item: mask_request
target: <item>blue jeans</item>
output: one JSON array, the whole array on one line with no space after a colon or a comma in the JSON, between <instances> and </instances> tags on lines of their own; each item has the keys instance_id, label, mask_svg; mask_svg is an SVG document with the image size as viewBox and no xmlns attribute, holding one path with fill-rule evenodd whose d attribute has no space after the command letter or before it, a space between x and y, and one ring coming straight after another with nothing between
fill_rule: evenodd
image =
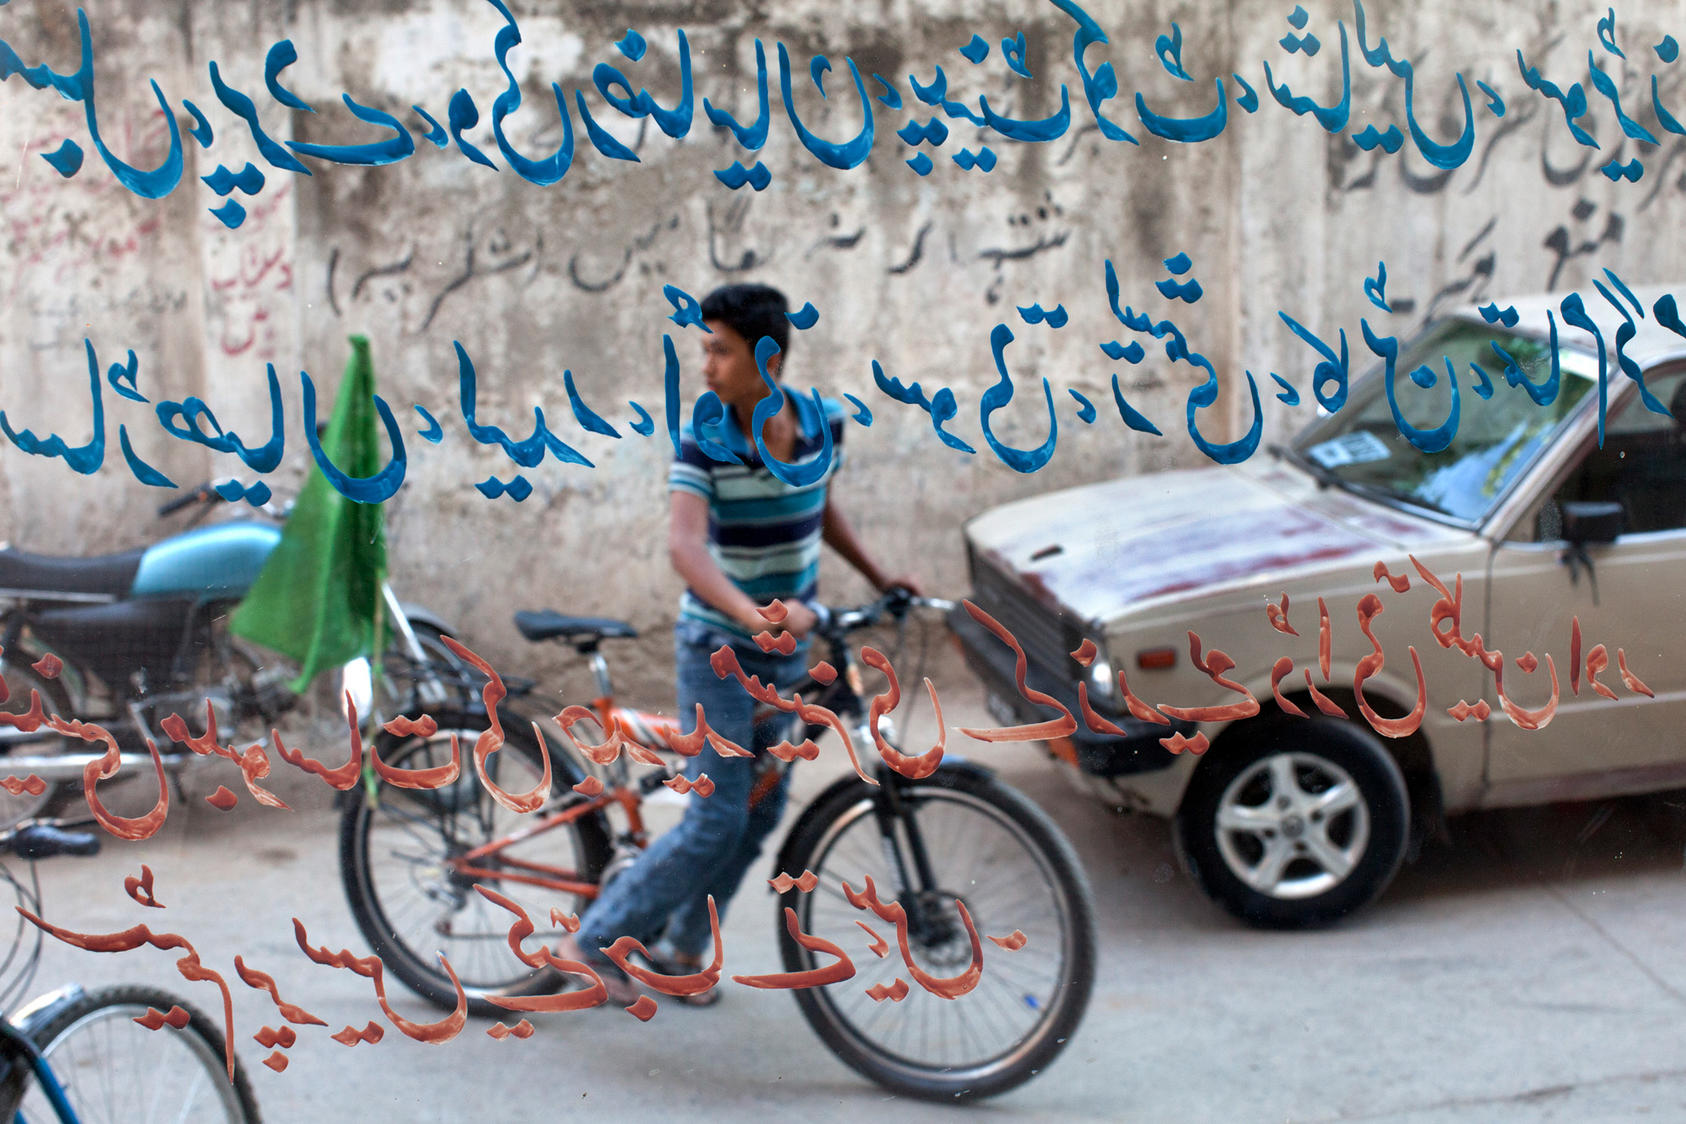
<instances>
[{"instance_id":1,"label":"blue jeans","mask_svg":"<svg viewBox=\"0 0 1686 1124\"><path fill-rule=\"evenodd\" d=\"M733 639L720 630L682 619L675 628L678 717L686 733L694 730L696 705L701 702L709 727L736 744L756 751L756 758L723 758L707 745L685 767L690 779L705 772L716 787L707 798L693 794L679 825L657 838L632 866L615 879L581 917L580 944L589 950L605 947L627 934L649 945L661 935L677 954L700 957L711 942L707 900L712 894L721 917L766 838L778 824L786 802L788 770L774 789L752 808L748 801L760 768L770 760L766 748L782 739L789 727L781 721L753 729L754 701L735 677L719 678L710 665L710 654ZM745 673L787 689L806 673L806 652L783 656L738 642L732 644Z\"/></svg>"}]
</instances>

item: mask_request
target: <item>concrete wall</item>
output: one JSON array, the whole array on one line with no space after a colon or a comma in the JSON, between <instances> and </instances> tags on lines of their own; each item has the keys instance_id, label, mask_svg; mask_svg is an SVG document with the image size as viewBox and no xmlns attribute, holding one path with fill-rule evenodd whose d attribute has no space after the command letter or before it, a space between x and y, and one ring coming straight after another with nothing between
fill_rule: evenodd
<instances>
[{"instance_id":1,"label":"concrete wall","mask_svg":"<svg viewBox=\"0 0 1686 1124\"><path fill-rule=\"evenodd\" d=\"M266 363L281 372L291 440L272 487L290 495L302 474L297 371L305 367L330 394L354 331L371 337L381 391L405 424L410 476L390 512L395 578L405 596L434 606L500 666L546 677L555 667L523 653L508 614L533 604L628 617L653 633L646 649L659 685L677 586L664 557L666 438L631 435L629 398L661 415L663 331L677 335L688 406L697 386L696 337L665 321L664 283L698 294L732 279L768 280L822 313L791 348L790 381L865 399L877 420L847 434L852 463L837 487L863 534L894 568L918 571L936 591L964 589L959 524L982 507L1063 484L1205 462L1183 428L1186 396L1204 377L1153 348L1140 367L1108 361L1096 344L1133 338L1108 312L1102 262L1115 263L1126 303L1174 318L1225 379L1221 402L1200 416L1207 437L1228 440L1250 423L1243 370L1260 379L1269 441L1310 416L1274 400L1273 371L1310 397L1313 356L1277 319L1281 308L1328 338L1344 327L1362 371L1361 315L1400 335L1448 304L1578 283L1609 265L1634 285L1681 277L1682 139L1657 128L1647 83L1657 73L1665 106L1686 115L1686 62L1664 65L1653 52L1679 8L1652 0L1619 12L1626 64L1597 47L1601 3L1370 4L1368 30L1418 62L1416 105L1424 129L1443 142L1458 131L1457 73L1469 80L1479 133L1471 160L1442 175L1414 150L1363 153L1349 138L1366 124L1406 126L1400 81L1363 64L1352 42L1351 125L1339 136L1274 104L1260 67L1327 104L1341 94L1338 19L1353 31L1349 5L1307 5L1321 53L1288 55L1283 4L1091 3L1089 11L1112 39L1088 58L1114 61L1123 93L1106 111L1142 143L1108 143L1093 126L1070 54L1074 23L1051 4L1000 1L554 4L517 10L524 42L509 56L525 100L507 126L519 151L544 156L562 137L549 82L589 89L593 65L611 60L668 106L680 88L676 29L689 36L697 102L690 134L676 141L590 101L600 121L641 157L638 164L603 159L575 124L575 163L560 185L536 188L503 166L488 123L502 80L491 45L502 20L489 4L90 0L101 131L114 153L145 169L162 159L169 133L147 83L155 78L185 129L191 97L216 127L210 150L188 141L182 186L156 202L118 187L89 143L81 106L10 80L0 90L0 404L13 426L85 441L91 423L84 338L106 366L135 349L141 390L154 400L203 396L228 430L267 436ZM0 457L0 534L31 550L85 553L146 542L163 531L150 512L167 494L136 483L117 453L116 426L127 425L135 452L185 486L240 469L234 459L168 437L143 407L106 393L107 463L92 479L10 447ZM798 113L823 137L852 137L861 120L844 56L908 89L943 64L953 97L1028 119L1056 111L1061 81L1072 89L1073 128L1049 144L1009 143L958 126L922 180L893 132L911 117L874 102L878 141L869 164L844 173L822 166L797 145L777 88L779 42L791 49ZM310 160L310 177L271 168L210 88L210 60L230 85L253 94L271 134L322 143L360 143L381 132L350 117L339 95L397 114L418 134L418 156L392 167L356 168ZM460 419L454 340L479 368L479 416L525 438L535 406L598 467L544 463L524 504L483 498L473 483L517 471L501 451L472 443ZM1592 94L1599 153L1573 144L1558 108L1522 85L1515 51L1562 86L1587 79L1588 48L1621 84L1624 109L1668 142L1658 148L1623 141L1607 102ZM993 422L1003 441L1033 447L1047 434L1038 381L1051 379L1061 431L1052 464L1031 476L1006 468L981 440L978 396L996 380L988 337L998 322L1017 335L1007 354L1018 394ZM772 70L769 189L727 191L711 173L750 155L704 117L702 99L752 118L757 36ZM1263 104L1212 141L1185 146L1149 136L1132 106L1138 89L1158 114L1197 115L1213 105L1212 77L1235 72L1257 88ZM26 62L75 69L77 13L65 0L17 0L0 11L0 34ZM872 389L872 358L894 376L955 389L962 411L950 428L981 451L969 457L940 445L923 414ZM466 134L501 171L421 141L415 103L442 119L458 87L471 92L483 116ZM207 213L223 201L197 178L251 159L268 178L237 231ZM264 50L290 36L300 57L282 79L318 113L284 110L263 92ZM1195 307L1165 303L1151 288L1176 253L1187 252L1206 294ZM1033 82L1010 76L996 46L980 68L955 53L976 32L993 45L1022 30ZM570 420L563 369L623 439L586 435ZM1190 84L1173 80L1154 59L1155 39L1180 23ZM1114 370L1131 403L1165 430L1161 439L1123 429L1111 399ZM88 152L81 174L64 181L38 157L70 137ZM992 173L961 171L947 157L989 138L1000 163ZM1384 259L1398 315L1380 316L1361 287ZM1617 153L1646 160L1640 183L1613 183L1597 170ZM1025 324L1013 309L1036 302L1070 312L1063 330ZM631 65L611 48L630 25L648 37L648 55ZM833 557L824 582L837 597L865 592ZM806 77L814 54L833 60L823 100ZM420 441L419 402L445 427L439 446ZM1093 426L1079 422L1069 387L1100 407ZM1478 78L1505 97L1505 117L1489 114Z\"/></svg>"}]
</instances>

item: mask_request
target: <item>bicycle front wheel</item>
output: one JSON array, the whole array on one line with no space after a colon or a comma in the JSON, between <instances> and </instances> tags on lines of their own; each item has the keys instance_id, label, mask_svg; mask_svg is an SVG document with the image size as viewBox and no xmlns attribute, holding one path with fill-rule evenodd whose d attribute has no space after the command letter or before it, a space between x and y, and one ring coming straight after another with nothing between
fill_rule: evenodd
<instances>
[{"instance_id":1,"label":"bicycle front wheel","mask_svg":"<svg viewBox=\"0 0 1686 1124\"><path fill-rule=\"evenodd\" d=\"M445 1009L456 1005L456 992L438 957L445 954L467 992L470 1013L494 1017L505 1013L485 997L524 994L556 979L548 969L533 969L513 956L506 939L516 917L474 891L480 882L523 905L538 928L525 946L553 945L562 932L550 920L552 908L571 914L584 907L584 898L539 885L565 875L575 881L596 882L611 848L601 818L588 815L472 857L474 853L539 823L546 811L523 816L499 805L477 779L469 754L487 720L466 713L443 716L434 735L381 736L376 749L385 764L406 769L436 768L450 761L453 732L462 747L462 773L454 784L434 789L405 789L381 783L371 801L361 783L348 792L340 829L340 870L353 917L386 969L418 994ZM506 745L487 761L488 776L507 791L522 794L542 777L540 748L529 727L505 716ZM579 779L569 759L552 751L552 792L564 792Z\"/></svg>"},{"instance_id":2,"label":"bicycle front wheel","mask_svg":"<svg viewBox=\"0 0 1686 1124\"><path fill-rule=\"evenodd\" d=\"M1095 974L1095 932L1090 889L1069 843L1041 810L1019 793L982 772L947 766L921 782L885 777L898 788L901 814L887 812L887 794L860 782L833 791L798 824L786 853L788 874L811 870L820 880L810 893L793 887L780 901L795 910L804 932L840 941L864 920L890 943L884 956L849 951L858 973L846 982L794 992L802 1012L826 1044L855 1070L889 1088L914 1096L948 1099L990 1096L1011 1089L1037 1074L1063 1048L1086 1010ZM909 949L913 963L934 977L957 977L971 964L972 946L955 903L963 901L981 938L1025 934L1025 946L1010 952L985 939L983 973L975 989L955 999L940 998L913 980L890 927L849 903L841 883L861 891L869 874L886 904L893 896L909 911ZM780 945L786 971L812 970L821 961L790 937L780 911ZM909 987L903 1000L874 999L868 989L898 987L898 980Z\"/></svg>"},{"instance_id":3,"label":"bicycle front wheel","mask_svg":"<svg viewBox=\"0 0 1686 1124\"><path fill-rule=\"evenodd\" d=\"M223 1034L202 1012L163 990L142 986L118 986L91 991L63 1004L32 1037L64 1089L78 1119L86 1124L138 1124L155 1121L256 1124L261 1118L244 1069L237 1058L232 1083L228 1075ZM37 1121L58 1119L38 1081L30 1080L19 1118ZM189 1019L179 1031L168 1025L152 1031L135 1022L151 1008L166 1014L179 1005Z\"/></svg>"}]
</instances>

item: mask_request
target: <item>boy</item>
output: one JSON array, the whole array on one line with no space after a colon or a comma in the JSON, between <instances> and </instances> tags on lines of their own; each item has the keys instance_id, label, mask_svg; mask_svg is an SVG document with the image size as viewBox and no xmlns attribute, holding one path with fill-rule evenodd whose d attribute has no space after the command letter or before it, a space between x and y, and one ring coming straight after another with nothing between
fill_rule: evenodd
<instances>
[{"instance_id":1,"label":"boy","mask_svg":"<svg viewBox=\"0 0 1686 1124\"><path fill-rule=\"evenodd\" d=\"M574 954L602 975L611 1001L630 1005L640 992L599 950L626 933L648 944L662 934L667 948L657 969L673 974L698 971L711 936L706 899L712 895L721 914L783 812L789 773L752 807L750 797L767 746L754 744L753 701L735 677L721 680L710 667L710 655L723 644L731 644L745 673L784 688L804 675L821 542L829 544L877 589L917 586L906 578L892 579L875 563L829 496L828 483L840 464L844 411L835 401L816 404L776 384L789 343L788 305L782 293L764 284L740 284L717 289L702 301L704 372L708 388L724 407L719 422L701 436L737 454L742 465L714 460L688 425L670 472L670 562L686 584L676 628L677 715L689 733L700 702L709 726L727 740L757 750L757 759L723 758L707 745L686 767L690 777L706 772L716 787L708 798L693 797L679 826L659 837L583 915ZM768 468L754 439L753 412L770 391L755 362L756 343L766 336L779 346L766 365L784 400L760 433L768 455L818 478L793 487ZM752 637L770 628L758 608L777 598L789 608L782 626L798 640L790 656L763 652ZM680 1001L705 1006L718 998L718 988ZM815 460L824 455L826 429L830 440L830 463L816 473Z\"/></svg>"}]
</instances>

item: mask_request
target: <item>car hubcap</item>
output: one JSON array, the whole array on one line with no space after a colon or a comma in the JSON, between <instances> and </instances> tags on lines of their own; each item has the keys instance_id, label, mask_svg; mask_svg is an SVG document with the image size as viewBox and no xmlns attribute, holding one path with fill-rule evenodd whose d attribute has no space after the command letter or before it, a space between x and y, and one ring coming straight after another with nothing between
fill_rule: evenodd
<instances>
[{"instance_id":1,"label":"car hubcap","mask_svg":"<svg viewBox=\"0 0 1686 1124\"><path fill-rule=\"evenodd\" d=\"M1218 849L1232 873L1254 891L1279 899L1303 899L1325 893L1342 883L1355 868L1369 843L1370 819L1358 785L1347 772L1319 755L1304 753L1271 754L1245 769L1226 787L1219 800L1215 828Z\"/></svg>"}]
</instances>

